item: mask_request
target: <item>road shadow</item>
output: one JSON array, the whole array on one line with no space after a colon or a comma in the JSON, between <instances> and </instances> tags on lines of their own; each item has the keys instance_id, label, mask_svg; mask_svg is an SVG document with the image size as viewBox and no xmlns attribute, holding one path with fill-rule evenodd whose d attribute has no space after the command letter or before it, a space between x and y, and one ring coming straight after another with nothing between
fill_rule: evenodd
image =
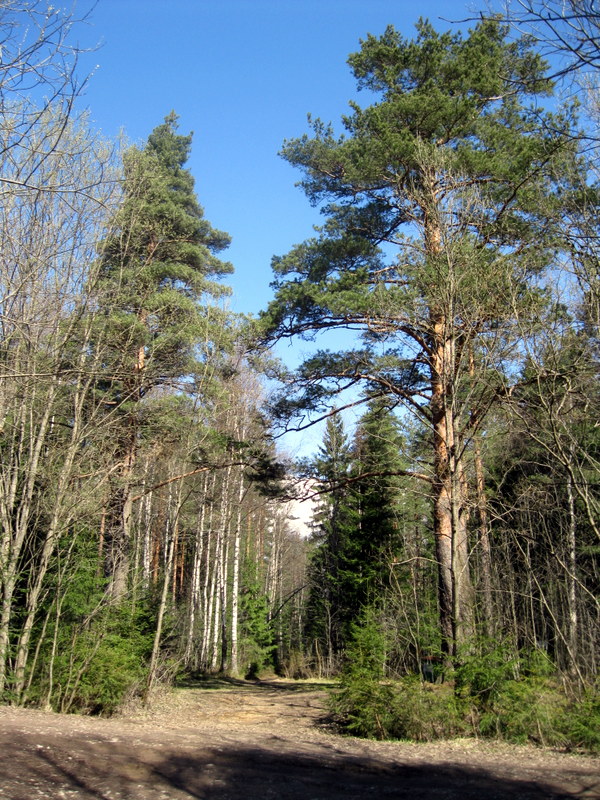
<instances>
[{"instance_id":1,"label":"road shadow","mask_svg":"<svg viewBox=\"0 0 600 800\"><path fill-rule=\"evenodd\" d=\"M259 748L237 748L233 751L221 750L212 752L208 763L192 755L176 755L157 767L157 776L186 797L208 800L304 800L364 800L368 798L396 798L400 800L476 800L572 800L576 798L599 798L600 794L589 792L600 789L600 783L593 780L580 781L572 792L557 791L543 780L525 781L501 776L479 767L449 764L423 765L399 765L379 764L345 756L323 758L305 754L277 753Z\"/></svg>"},{"instance_id":2,"label":"road shadow","mask_svg":"<svg viewBox=\"0 0 600 800\"><path fill-rule=\"evenodd\" d=\"M318 754L297 753L284 749L275 736L269 736L262 747L175 747L171 741L162 745L146 741L130 744L102 738L80 740L77 736L54 736L41 745L32 735L19 733L3 743L0 765L0 796L5 800L66 797L82 800L186 800L363 800L371 798L396 798L400 800L548 800L592 799L600 797L600 780L590 767L568 773L568 779L547 778L541 773L530 779L520 779L502 774L500 766L489 769L467 764L445 763L393 763L380 757L349 755L332 746L323 745ZM568 787L558 791L557 785Z\"/></svg>"}]
</instances>

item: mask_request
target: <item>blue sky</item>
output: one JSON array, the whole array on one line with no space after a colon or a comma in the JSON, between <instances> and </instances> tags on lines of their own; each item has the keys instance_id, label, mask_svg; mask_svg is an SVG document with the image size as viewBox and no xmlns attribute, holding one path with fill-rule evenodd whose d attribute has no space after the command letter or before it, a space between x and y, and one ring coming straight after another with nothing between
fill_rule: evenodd
<instances>
[{"instance_id":1,"label":"blue sky","mask_svg":"<svg viewBox=\"0 0 600 800\"><path fill-rule=\"evenodd\" d=\"M210 223L232 235L232 245L225 255L234 265L232 308L241 312L258 312L270 299L270 259L311 235L312 225L320 219L295 184L301 175L277 156L284 139L299 136L307 130L307 113L337 123L357 93L345 60L367 33L380 34L390 22L410 38L419 15L427 16L437 25L440 14L449 19L465 18L466 4L426 0L418 4L400 0L99 0L85 29L77 31L82 44L102 43L96 52L83 58L84 69L96 67L81 105L88 105L94 124L112 138L122 129L132 141L142 141L172 108L180 115L180 132L194 131L192 155L188 165L196 179L196 191Z\"/></svg>"},{"instance_id":2,"label":"blue sky","mask_svg":"<svg viewBox=\"0 0 600 800\"><path fill-rule=\"evenodd\" d=\"M282 254L311 235L320 217L295 185L301 175L277 155L284 140L307 132L307 113L337 124L348 108L348 101L358 96L346 60L368 33L380 35L390 23L410 39L419 16L428 17L436 27L447 29L453 21L470 16L466 3L423 0L419 4L402 0L98 0L88 25L76 32L83 47L100 43L100 48L82 58L82 70L95 70L80 105L89 109L94 126L114 138L122 129L133 142L142 142L172 109L180 115L180 132L195 131L189 166L196 180L196 191L210 223L232 235L232 245L224 256L234 264L235 274L226 281L234 288L230 306L234 311L255 314L270 301L271 256ZM317 428L287 441L288 447L307 455L320 441L321 431ZM281 344L277 352L288 362L297 362L304 351L302 344ZM86 9L85 0L79 0L79 9Z\"/></svg>"}]
</instances>

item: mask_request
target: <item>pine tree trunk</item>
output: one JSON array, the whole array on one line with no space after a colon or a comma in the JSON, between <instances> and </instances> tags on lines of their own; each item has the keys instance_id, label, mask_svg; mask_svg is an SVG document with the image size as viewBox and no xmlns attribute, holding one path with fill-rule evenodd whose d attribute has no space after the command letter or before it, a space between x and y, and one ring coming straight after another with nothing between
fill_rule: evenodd
<instances>
[{"instance_id":1,"label":"pine tree trunk","mask_svg":"<svg viewBox=\"0 0 600 800\"><path fill-rule=\"evenodd\" d=\"M431 387L430 410L433 435L433 475L434 533L438 566L438 593L442 650L450 656L456 657L458 647L473 633L473 592L470 578L466 503L464 498L463 457L458 436L459 424L454 399L458 374L456 343L457 332L454 326L453 300L456 289L451 268L444 259L441 228L437 216L436 176L432 171L423 170L423 180L430 194L429 207L424 206L425 252L433 263L443 264L448 270L442 289L442 301L432 304L429 318L430 342L429 358Z\"/></svg>"}]
</instances>

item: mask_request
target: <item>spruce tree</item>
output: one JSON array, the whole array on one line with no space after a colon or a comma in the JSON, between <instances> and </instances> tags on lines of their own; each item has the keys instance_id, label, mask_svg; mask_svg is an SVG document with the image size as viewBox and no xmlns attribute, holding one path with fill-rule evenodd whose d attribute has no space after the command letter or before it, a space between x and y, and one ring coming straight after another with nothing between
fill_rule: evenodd
<instances>
[{"instance_id":1,"label":"spruce tree","mask_svg":"<svg viewBox=\"0 0 600 800\"><path fill-rule=\"evenodd\" d=\"M376 604L388 583L390 565L397 555L402 545L399 530L401 482L405 466L402 457L403 444L398 422L388 401L380 397L375 397L369 400L368 408L361 418L357 428L353 452L353 475L356 479L353 486L359 519L359 527L355 534L355 558L356 566L354 598L354 607L360 607Z\"/></svg>"},{"instance_id":2,"label":"spruce tree","mask_svg":"<svg viewBox=\"0 0 600 800\"><path fill-rule=\"evenodd\" d=\"M390 565L401 546L399 527L400 476L403 471L398 421L388 403L379 396L369 399L367 410L359 421L352 446L348 441L341 418L336 415L328 419L322 447L312 466L324 492L314 537L315 546L310 565L311 588L307 614L307 632L310 639L320 641L326 656L326 670L334 672L347 643L351 628L363 609L378 604L388 584Z\"/></svg>"},{"instance_id":3,"label":"spruce tree","mask_svg":"<svg viewBox=\"0 0 600 800\"><path fill-rule=\"evenodd\" d=\"M337 670L339 657L343 649L348 623L353 615L351 594L348 590L347 581L356 568L352 545L358 523L358 518L352 488L347 482L351 468L351 449L340 415L335 415L328 418L322 445L311 467L323 491L321 504L315 520L316 524L313 536L313 549L309 567L310 588L307 609L306 634L315 652L324 653L325 671L329 675Z\"/></svg>"}]
</instances>

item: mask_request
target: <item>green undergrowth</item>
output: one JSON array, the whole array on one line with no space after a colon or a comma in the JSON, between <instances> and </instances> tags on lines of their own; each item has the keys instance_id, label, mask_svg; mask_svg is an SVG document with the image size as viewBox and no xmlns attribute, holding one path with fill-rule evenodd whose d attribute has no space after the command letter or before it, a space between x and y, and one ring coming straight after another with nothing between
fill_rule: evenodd
<instances>
[{"instance_id":1,"label":"green undergrowth","mask_svg":"<svg viewBox=\"0 0 600 800\"><path fill-rule=\"evenodd\" d=\"M42 706L59 712L110 716L142 694L147 680L147 672L153 637L153 614L149 608L134 611L124 606L100 610L96 616L81 620L74 614L56 632L57 642L54 646L51 637L40 650L36 674L26 700L27 705Z\"/></svg>"},{"instance_id":2,"label":"green undergrowth","mask_svg":"<svg viewBox=\"0 0 600 800\"><path fill-rule=\"evenodd\" d=\"M457 691L455 681L438 685L428 684L413 676L393 681L365 680L356 681L345 676L342 680L340 689L331 694L330 707L340 727L350 734L367 738L408 740L422 742L468 736L495 738L517 743L535 742L542 745L600 753L600 695L597 690L589 689L580 696L568 696L557 682L549 679L542 680L525 677L506 681L490 701L468 688L466 694Z\"/></svg>"},{"instance_id":3,"label":"green undergrowth","mask_svg":"<svg viewBox=\"0 0 600 800\"><path fill-rule=\"evenodd\" d=\"M340 728L350 734L365 738L407 740L422 742L460 737L494 738L516 743L534 742L541 745L593 753L600 753L600 686L575 689L560 679L545 652L524 651L515 655L507 648L498 647L463 658L461 665L445 675L445 682L437 684L423 682L417 675L389 681L384 675L385 640L375 626L367 623L355 629L338 691L330 694L330 707Z\"/></svg>"}]
</instances>

